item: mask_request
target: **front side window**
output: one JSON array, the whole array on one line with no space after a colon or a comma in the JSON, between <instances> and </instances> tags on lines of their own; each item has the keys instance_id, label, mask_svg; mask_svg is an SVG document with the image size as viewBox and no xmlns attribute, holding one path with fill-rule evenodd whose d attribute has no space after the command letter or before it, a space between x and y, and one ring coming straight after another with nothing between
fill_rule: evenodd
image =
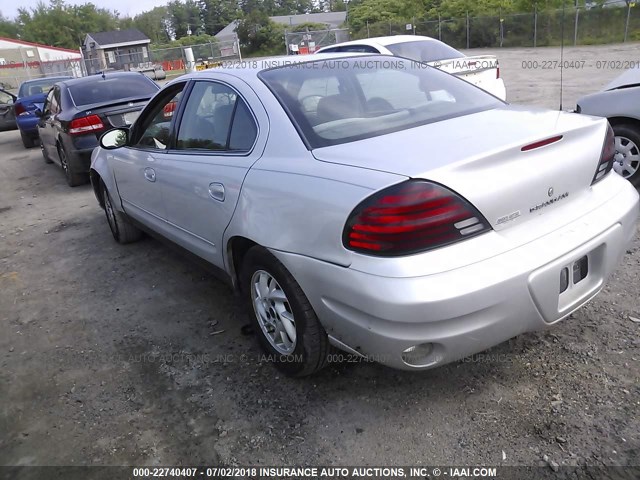
<instances>
[{"instance_id":1,"label":"front side window","mask_svg":"<svg viewBox=\"0 0 640 480\"><path fill-rule=\"evenodd\" d=\"M134 146L140 148L160 150L166 150L169 146L171 130L171 123L178 106L185 84L181 83L167 89L167 91L145 110L136 123L135 130L132 141Z\"/></svg>"},{"instance_id":2,"label":"front side window","mask_svg":"<svg viewBox=\"0 0 640 480\"><path fill-rule=\"evenodd\" d=\"M186 103L180 126L178 130L176 148L182 150L233 151L247 151L252 147L258 130L247 106L234 90L224 84L202 81L195 84Z\"/></svg>"},{"instance_id":3,"label":"front side window","mask_svg":"<svg viewBox=\"0 0 640 480\"><path fill-rule=\"evenodd\" d=\"M387 57L383 60L379 57L363 56L317 61L265 70L258 75L269 87L276 96L310 147L317 148L353 141L389 133L497 107L503 104L482 90L450 75L421 63L394 57Z\"/></svg>"}]
</instances>

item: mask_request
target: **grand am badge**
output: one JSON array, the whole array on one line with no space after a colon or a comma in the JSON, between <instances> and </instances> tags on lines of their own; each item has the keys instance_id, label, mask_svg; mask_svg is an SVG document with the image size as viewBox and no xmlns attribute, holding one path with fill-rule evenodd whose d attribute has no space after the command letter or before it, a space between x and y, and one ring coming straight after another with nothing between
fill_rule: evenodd
<instances>
[{"instance_id":1,"label":"grand am badge","mask_svg":"<svg viewBox=\"0 0 640 480\"><path fill-rule=\"evenodd\" d=\"M532 213L549 206L562 200L569 196L569 192L565 192L557 196L546 201L540 203L531 207L529 211ZM548 196L552 196L554 192L551 187L548 191Z\"/></svg>"}]
</instances>

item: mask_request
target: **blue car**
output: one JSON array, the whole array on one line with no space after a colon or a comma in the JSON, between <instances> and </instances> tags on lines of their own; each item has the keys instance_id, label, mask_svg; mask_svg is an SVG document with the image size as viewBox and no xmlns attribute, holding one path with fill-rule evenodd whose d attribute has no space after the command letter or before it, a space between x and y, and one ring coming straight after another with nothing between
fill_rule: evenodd
<instances>
[{"instance_id":1,"label":"blue car","mask_svg":"<svg viewBox=\"0 0 640 480\"><path fill-rule=\"evenodd\" d=\"M14 110L16 122L19 129L24 147L29 148L39 145L39 137L37 125L40 118L35 113L36 109L42 109L47 93L55 83L72 78L68 76L58 76L35 79L26 81L21 84L18 93L18 97L14 104Z\"/></svg>"}]
</instances>

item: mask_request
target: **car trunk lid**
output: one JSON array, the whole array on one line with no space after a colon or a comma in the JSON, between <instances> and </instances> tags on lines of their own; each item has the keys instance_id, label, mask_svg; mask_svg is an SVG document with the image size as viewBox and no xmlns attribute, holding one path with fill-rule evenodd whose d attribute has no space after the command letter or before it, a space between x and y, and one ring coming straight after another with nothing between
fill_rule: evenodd
<instances>
[{"instance_id":1,"label":"car trunk lid","mask_svg":"<svg viewBox=\"0 0 640 480\"><path fill-rule=\"evenodd\" d=\"M443 184L469 200L486 218L495 230L505 229L546 213L569 203L579 201L579 196L590 188L600 157L607 125L605 120L560 112L525 109L521 107L507 106L354 142L316 149L312 153L319 160L390 172L414 178L423 178Z\"/></svg>"},{"instance_id":2,"label":"car trunk lid","mask_svg":"<svg viewBox=\"0 0 640 480\"><path fill-rule=\"evenodd\" d=\"M112 102L105 104L98 104L82 106L83 110L76 115L74 119L96 115L100 117L104 126L104 129L94 132L98 138L105 130L116 127L127 127L133 123L148 100L132 99L134 100L127 100Z\"/></svg>"},{"instance_id":3,"label":"car trunk lid","mask_svg":"<svg viewBox=\"0 0 640 480\"><path fill-rule=\"evenodd\" d=\"M478 56L464 57L428 62L429 65L456 76L466 81L486 90L490 90L490 86L499 76L499 64L496 56L492 55L480 55Z\"/></svg>"}]
</instances>

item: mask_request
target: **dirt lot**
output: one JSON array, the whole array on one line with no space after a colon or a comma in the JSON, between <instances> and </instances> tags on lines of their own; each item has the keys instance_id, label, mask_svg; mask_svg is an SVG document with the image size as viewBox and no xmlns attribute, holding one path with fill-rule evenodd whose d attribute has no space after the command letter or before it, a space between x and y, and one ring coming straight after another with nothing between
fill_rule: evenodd
<instances>
[{"instance_id":1,"label":"dirt lot","mask_svg":"<svg viewBox=\"0 0 640 480\"><path fill-rule=\"evenodd\" d=\"M227 287L159 241L148 239L129 246L116 245L89 186L69 189L58 167L44 164L39 149L23 150L17 131L0 134L0 465L169 464L305 464L370 465L451 464L544 465L544 456L561 465L639 465L640 457L640 325L629 318L640 318L640 238L636 240L612 279L597 299L551 331L520 336L474 359L422 373L397 372L375 364L343 364L331 366L313 378L294 380L279 375L269 364L260 364L255 339L240 332L248 319ZM553 59L558 49L499 51L510 100L557 107L557 71L521 69L521 59ZM585 68L566 75L565 107L571 108L580 94L598 88L620 72ZM564 57L637 59L637 45L571 49Z\"/></svg>"}]
</instances>

